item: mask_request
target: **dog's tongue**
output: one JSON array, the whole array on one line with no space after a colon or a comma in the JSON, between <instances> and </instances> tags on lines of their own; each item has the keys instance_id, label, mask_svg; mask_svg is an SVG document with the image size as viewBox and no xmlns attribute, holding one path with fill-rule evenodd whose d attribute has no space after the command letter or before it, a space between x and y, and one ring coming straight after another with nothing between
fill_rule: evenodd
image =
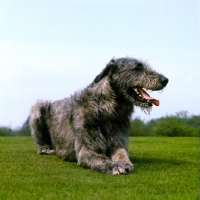
<instances>
[{"instance_id":1,"label":"dog's tongue","mask_svg":"<svg viewBox=\"0 0 200 200\"><path fill-rule=\"evenodd\" d=\"M159 100L153 98L149 96L150 95L143 90L144 89L138 88L137 89L138 91L143 98L150 101L152 103L157 106L159 106L160 103Z\"/></svg>"}]
</instances>

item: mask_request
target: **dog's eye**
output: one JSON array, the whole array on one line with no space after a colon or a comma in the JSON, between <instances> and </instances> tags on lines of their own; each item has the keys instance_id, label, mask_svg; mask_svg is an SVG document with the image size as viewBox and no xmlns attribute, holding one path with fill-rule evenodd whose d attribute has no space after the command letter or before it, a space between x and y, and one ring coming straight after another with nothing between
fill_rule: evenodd
<instances>
[{"instance_id":1,"label":"dog's eye","mask_svg":"<svg viewBox=\"0 0 200 200\"><path fill-rule=\"evenodd\" d=\"M140 62L136 63L134 67L132 68L131 69L132 73L133 72L143 71L144 67L142 64L143 63L138 63Z\"/></svg>"}]
</instances>

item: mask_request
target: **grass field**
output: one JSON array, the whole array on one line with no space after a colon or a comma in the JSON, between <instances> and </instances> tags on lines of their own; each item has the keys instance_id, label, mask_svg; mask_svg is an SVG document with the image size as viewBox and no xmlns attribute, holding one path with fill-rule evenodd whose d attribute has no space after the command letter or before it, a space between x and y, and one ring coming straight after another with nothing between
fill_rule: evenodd
<instances>
[{"instance_id":1,"label":"grass field","mask_svg":"<svg viewBox=\"0 0 200 200\"><path fill-rule=\"evenodd\" d=\"M78 167L75 163L65 162L56 156L42 155L36 155L37 146L32 141L30 137L0 137L0 200L29 200L33 199L40 200L61 200L65 199L82 200L107 200L111 199L118 200L157 200L165 199L174 200L187 200L198 199L197 195L199 179L199 165L197 149L199 142L196 138L175 138L153 137L142 137L130 138L129 147L129 151L130 157L135 167L135 171L127 175L114 176L102 174L89 170Z\"/></svg>"}]
</instances>

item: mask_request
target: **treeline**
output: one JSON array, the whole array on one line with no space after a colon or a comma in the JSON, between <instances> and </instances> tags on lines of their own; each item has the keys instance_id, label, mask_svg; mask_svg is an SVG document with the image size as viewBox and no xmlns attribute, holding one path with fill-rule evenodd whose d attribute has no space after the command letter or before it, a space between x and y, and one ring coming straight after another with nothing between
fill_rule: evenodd
<instances>
[{"instance_id":1,"label":"treeline","mask_svg":"<svg viewBox=\"0 0 200 200\"><path fill-rule=\"evenodd\" d=\"M153 119L147 122L144 121L139 118L136 118L131 121L130 131L129 135L132 136L160 136L181 137L199 137L200 135L200 116L193 116L195 115L190 116L187 111L183 111L179 112L174 115L166 116L161 118L155 119ZM14 130L10 128L4 127L0 127L0 136L30 136L30 132L28 124L28 118L21 128Z\"/></svg>"},{"instance_id":2,"label":"treeline","mask_svg":"<svg viewBox=\"0 0 200 200\"><path fill-rule=\"evenodd\" d=\"M155 119L151 120L145 123L144 121L138 118L135 119L131 121L130 134L130 136L160 136L181 137L199 137L200 135L200 116L189 116L187 111L181 111L183 112L179 112L174 115L162 117L163 118Z\"/></svg>"},{"instance_id":3,"label":"treeline","mask_svg":"<svg viewBox=\"0 0 200 200\"><path fill-rule=\"evenodd\" d=\"M29 119L28 118L24 124L23 124L21 128L16 129L12 129L7 127L0 127L0 136L29 136L31 135L28 124Z\"/></svg>"}]
</instances>

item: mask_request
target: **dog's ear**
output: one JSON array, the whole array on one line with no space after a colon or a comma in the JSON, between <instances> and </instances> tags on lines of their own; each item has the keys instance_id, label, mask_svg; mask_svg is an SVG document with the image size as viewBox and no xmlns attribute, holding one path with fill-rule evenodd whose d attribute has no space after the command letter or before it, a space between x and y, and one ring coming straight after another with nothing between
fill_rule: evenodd
<instances>
[{"instance_id":1,"label":"dog's ear","mask_svg":"<svg viewBox=\"0 0 200 200\"><path fill-rule=\"evenodd\" d=\"M94 80L95 83L98 83L99 81L110 73L112 74L114 72L118 69L118 67L114 59L112 59L106 66L100 74L96 76L96 78Z\"/></svg>"}]
</instances>

